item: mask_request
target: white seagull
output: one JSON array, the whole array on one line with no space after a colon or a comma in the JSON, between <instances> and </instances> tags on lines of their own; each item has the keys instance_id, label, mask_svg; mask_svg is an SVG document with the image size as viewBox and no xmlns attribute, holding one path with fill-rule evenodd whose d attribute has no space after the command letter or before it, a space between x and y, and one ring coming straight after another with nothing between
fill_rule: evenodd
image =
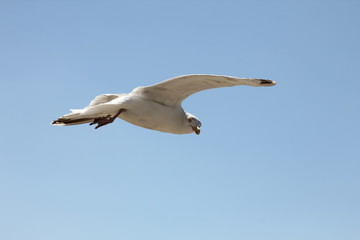
<instances>
[{"instance_id":1,"label":"white seagull","mask_svg":"<svg viewBox=\"0 0 360 240\"><path fill-rule=\"evenodd\" d=\"M113 122L118 117L128 122L141 127L162 132L177 134L200 133L201 122L197 117L189 113L185 112L181 105L182 101L192 94L203 90L222 87L230 87L238 85L244 85L257 87L264 86L272 86L277 83L271 80L248 78L241 78L228 76L214 75L199 75L188 75L180 76L146 87L138 87L128 94L106 94L100 95L93 99L88 106L82 109L71 109L71 113L64 115L51 123L54 125L74 125L86 123L97 124L96 129Z\"/></svg>"}]
</instances>

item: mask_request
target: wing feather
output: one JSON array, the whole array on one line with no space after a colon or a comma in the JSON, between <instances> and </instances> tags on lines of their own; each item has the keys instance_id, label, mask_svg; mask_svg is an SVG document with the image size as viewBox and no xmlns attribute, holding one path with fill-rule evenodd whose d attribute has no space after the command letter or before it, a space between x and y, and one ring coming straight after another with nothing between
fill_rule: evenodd
<instances>
[{"instance_id":1,"label":"wing feather","mask_svg":"<svg viewBox=\"0 0 360 240\"><path fill-rule=\"evenodd\" d=\"M254 87L265 86L272 86L276 84L276 82L270 80L249 78L241 78L228 76L216 75L184 75L169 79L154 85L146 87L140 87L134 90L136 94L137 93L153 101L164 105L171 106L179 106L184 99L193 94L200 91L214 88L225 87L230 87L239 85L256 86Z\"/></svg>"},{"instance_id":2,"label":"wing feather","mask_svg":"<svg viewBox=\"0 0 360 240\"><path fill-rule=\"evenodd\" d=\"M103 94L94 98L90 103L88 107L95 106L97 105L106 103L111 101L119 97L121 97L126 95L128 94Z\"/></svg>"}]
</instances>

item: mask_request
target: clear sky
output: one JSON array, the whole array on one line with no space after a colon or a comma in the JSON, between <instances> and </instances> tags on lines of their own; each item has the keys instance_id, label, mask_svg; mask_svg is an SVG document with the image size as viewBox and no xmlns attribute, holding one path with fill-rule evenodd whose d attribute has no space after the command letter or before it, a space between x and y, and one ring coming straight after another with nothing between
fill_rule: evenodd
<instances>
[{"instance_id":1,"label":"clear sky","mask_svg":"<svg viewBox=\"0 0 360 240\"><path fill-rule=\"evenodd\" d=\"M178 1L34 1L1 0L0 5L0 79L1 83L0 186L0 240L90 240L104 239L145 240L213 240L217 239L278 240L360 239L360 93L360 27L360 2L355 0L263 1L184 0ZM121 120L97 130L91 126L53 127L49 123L72 108L84 108L94 96L104 93L125 93L140 85L147 86L178 75L201 73L272 79L278 82L277 86L269 88L238 87L209 90L195 94L182 103L185 109L199 117L203 124L201 134L175 135L157 132L134 126Z\"/></svg>"}]
</instances>

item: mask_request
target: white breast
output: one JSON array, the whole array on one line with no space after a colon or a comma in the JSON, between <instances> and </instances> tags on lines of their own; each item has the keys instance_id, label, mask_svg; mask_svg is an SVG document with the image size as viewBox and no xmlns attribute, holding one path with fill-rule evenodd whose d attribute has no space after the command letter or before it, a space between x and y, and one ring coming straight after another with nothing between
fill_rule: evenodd
<instances>
[{"instance_id":1,"label":"white breast","mask_svg":"<svg viewBox=\"0 0 360 240\"><path fill-rule=\"evenodd\" d=\"M159 131L163 132L179 134L192 133L191 128L183 124L185 120L186 123L186 116L184 110L180 107L171 107L159 104L155 102L146 100L140 97L136 96L131 96L124 104L126 111L120 114L120 118L128 122L138 126Z\"/></svg>"}]
</instances>

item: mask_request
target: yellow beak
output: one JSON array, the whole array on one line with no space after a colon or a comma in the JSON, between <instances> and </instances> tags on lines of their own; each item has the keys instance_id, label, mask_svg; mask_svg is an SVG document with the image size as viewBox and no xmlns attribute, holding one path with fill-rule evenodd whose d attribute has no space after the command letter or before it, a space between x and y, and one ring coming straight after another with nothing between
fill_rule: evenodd
<instances>
[{"instance_id":1,"label":"yellow beak","mask_svg":"<svg viewBox=\"0 0 360 240\"><path fill-rule=\"evenodd\" d=\"M192 129L198 136L200 133L200 128L198 127L192 127Z\"/></svg>"}]
</instances>

